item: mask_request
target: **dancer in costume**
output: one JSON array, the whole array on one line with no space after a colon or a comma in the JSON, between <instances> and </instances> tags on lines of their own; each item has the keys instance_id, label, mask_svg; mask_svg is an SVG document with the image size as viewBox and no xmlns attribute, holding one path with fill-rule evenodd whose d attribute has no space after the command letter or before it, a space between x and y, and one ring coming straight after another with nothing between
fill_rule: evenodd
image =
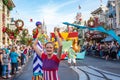
<instances>
[{"instance_id":1,"label":"dancer in costume","mask_svg":"<svg viewBox=\"0 0 120 80\"><path fill-rule=\"evenodd\" d=\"M68 63L70 67L72 64L73 61L75 67L76 63L76 54L72 46L68 49Z\"/></svg>"},{"instance_id":2,"label":"dancer in costume","mask_svg":"<svg viewBox=\"0 0 120 80\"><path fill-rule=\"evenodd\" d=\"M56 28L53 30L55 31L55 35L57 39L59 46L57 55L55 54L54 53L54 44L52 42L48 42L45 44L45 48L46 52L40 51L37 46L39 36L38 34L37 38L33 44L33 47L34 49L37 53L42 59L43 63L42 70L43 68L43 76L44 80L59 80L58 73L58 69L60 61L61 54L62 50L62 44L59 38L58 33Z\"/></svg>"},{"instance_id":3,"label":"dancer in costume","mask_svg":"<svg viewBox=\"0 0 120 80\"><path fill-rule=\"evenodd\" d=\"M39 80L42 80L43 71L42 70L42 60L36 52L34 52L33 65L33 73L34 77L33 75L32 80L38 80L39 77ZM39 32L40 35L41 33L42 25L43 24L39 21L36 22L36 27L33 31L33 36L34 40L35 40ZM37 46L42 52L43 48L43 47L41 42L39 41L38 41Z\"/></svg>"},{"instance_id":4,"label":"dancer in costume","mask_svg":"<svg viewBox=\"0 0 120 80\"><path fill-rule=\"evenodd\" d=\"M38 33L41 33L42 29L42 23L39 21L36 22L36 27L33 31L33 38L35 39L37 37Z\"/></svg>"}]
</instances>

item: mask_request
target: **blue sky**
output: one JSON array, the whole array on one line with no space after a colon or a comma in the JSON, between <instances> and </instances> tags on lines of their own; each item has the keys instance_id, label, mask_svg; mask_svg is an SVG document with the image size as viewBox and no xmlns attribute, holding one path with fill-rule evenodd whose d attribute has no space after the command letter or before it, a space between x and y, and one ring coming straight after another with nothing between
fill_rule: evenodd
<instances>
[{"instance_id":1,"label":"blue sky","mask_svg":"<svg viewBox=\"0 0 120 80\"><path fill-rule=\"evenodd\" d=\"M106 5L108 0L18 0L13 0L14 3L16 7L11 11L11 16L15 18L16 19L21 19L23 20L25 24L25 28L27 28L28 29L30 34L32 34L32 29L34 29L36 27L35 24L36 21L40 21L42 22L44 20L47 27L48 34L54 30L52 29L56 26L66 26L61 23L64 22L70 22L70 23L74 22L76 14L78 13L76 12L81 12L82 14L83 20L87 20L90 16L91 11L93 11L99 7L100 7L101 3L101 1L102 1L103 6L104 5ZM81 8L79 11L78 7L80 4ZM30 19L33 19L33 22L30 22Z\"/></svg>"}]
</instances>

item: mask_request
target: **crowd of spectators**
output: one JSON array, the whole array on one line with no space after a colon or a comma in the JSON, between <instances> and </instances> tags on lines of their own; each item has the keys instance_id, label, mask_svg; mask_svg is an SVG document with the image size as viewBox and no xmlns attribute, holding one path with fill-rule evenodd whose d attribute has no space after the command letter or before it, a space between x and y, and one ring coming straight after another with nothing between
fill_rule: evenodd
<instances>
[{"instance_id":1,"label":"crowd of spectators","mask_svg":"<svg viewBox=\"0 0 120 80\"><path fill-rule=\"evenodd\" d=\"M19 73L19 72L24 66L28 60L31 55L32 51L32 48L29 46L23 45L17 44L19 45L8 45L10 46L5 45L1 48L0 49L0 78L4 79L9 78L10 78L14 75L18 73Z\"/></svg>"},{"instance_id":2,"label":"crowd of spectators","mask_svg":"<svg viewBox=\"0 0 120 80\"><path fill-rule=\"evenodd\" d=\"M103 58L106 60L112 59L113 60L119 60L120 54L120 46L117 42L113 41L111 42L97 42L99 43L94 42L94 43L87 42L86 41L82 47L82 50L86 50L87 51L86 55L90 55L98 57Z\"/></svg>"}]
</instances>

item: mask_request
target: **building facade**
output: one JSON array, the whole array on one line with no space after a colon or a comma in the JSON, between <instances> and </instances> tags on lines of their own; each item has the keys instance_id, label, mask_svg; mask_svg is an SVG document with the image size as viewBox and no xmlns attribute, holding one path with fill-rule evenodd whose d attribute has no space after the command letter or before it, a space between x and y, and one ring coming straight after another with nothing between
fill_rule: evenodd
<instances>
[{"instance_id":1,"label":"building facade","mask_svg":"<svg viewBox=\"0 0 120 80\"><path fill-rule=\"evenodd\" d=\"M120 37L120 0L115 0L116 8L116 28L117 28L116 32Z\"/></svg>"},{"instance_id":2,"label":"building facade","mask_svg":"<svg viewBox=\"0 0 120 80\"><path fill-rule=\"evenodd\" d=\"M106 14L107 20L107 26L110 28L108 29L116 30L116 11L115 0L108 0L107 5L108 10Z\"/></svg>"},{"instance_id":3,"label":"building facade","mask_svg":"<svg viewBox=\"0 0 120 80\"><path fill-rule=\"evenodd\" d=\"M11 19L10 18L10 12L15 6L12 0L0 0L0 47L2 47L2 45L6 45L10 44L10 41L6 33L3 33L2 30L3 27L8 27Z\"/></svg>"},{"instance_id":4,"label":"building facade","mask_svg":"<svg viewBox=\"0 0 120 80\"><path fill-rule=\"evenodd\" d=\"M105 6L101 5L101 6L92 12L91 13L93 18L96 19L97 19L97 23L100 23L98 24L102 23L106 24L106 13L108 10L109 9ZM107 27L105 26L104 26L105 28Z\"/></svg>"}]
</instances>

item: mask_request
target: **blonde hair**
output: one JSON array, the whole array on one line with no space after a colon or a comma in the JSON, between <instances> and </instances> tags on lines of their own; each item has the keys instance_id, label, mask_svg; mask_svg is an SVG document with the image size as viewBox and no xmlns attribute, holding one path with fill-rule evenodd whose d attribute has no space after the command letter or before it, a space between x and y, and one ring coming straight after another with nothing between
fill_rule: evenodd
<instances>
[{"instance_id":1,"label":"blonde hair","mask_svg":"<svg viewBox=\"0 0 120 80\"><path fill-rule=\"evenodd\" d=\"M45 48L47 44L52 44L54 48L54 43L52 42L49 42L45 43Z\"/></svg>"},{"instance_id":2,"label":"blonde hair","mask_svg":"<svg viewBox=\"0 0 120 80\"><path fill-rule=\"evenodd\" d=\"M12 47L11 50L11 52L15 52L16 51L15 47Z\"/></svg>"}]
</instances>

